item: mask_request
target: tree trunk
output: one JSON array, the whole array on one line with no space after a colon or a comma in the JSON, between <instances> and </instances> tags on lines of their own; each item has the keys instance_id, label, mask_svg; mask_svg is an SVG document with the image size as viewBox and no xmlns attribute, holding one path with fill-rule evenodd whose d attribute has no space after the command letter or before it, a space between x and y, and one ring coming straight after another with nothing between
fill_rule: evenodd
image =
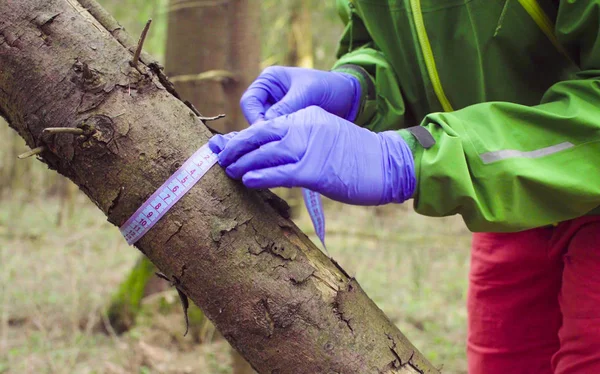
<instances>
[{"instance_id":1,"label":"tree trunk","mask_svg":"<svg viewBox=\"0 0 600 374\"><path fill-rule=\"evenodd\" d=\"M311 0L293 0L291 4L290 23L288 38L288 52L286 58L286 65L295 66L306 68L314 68L313 45L311 7Z\"/></svg>"},{"instance_id":2,"label":"tree trunk","mask_svg":"<svg viewBox=\"0 0 600 374\"><path fill-rule=\"evenodd\" d=\"M228 117L210 125L221 132L228 132L242 129L247 125L239 107L239 101L244 90L258 74L260 58L260 35L259 30L261 5L259 0L240 0L207 2L183 0L170 0L169 7L168 30L166 54L166 71L182 97L194 104L204 114L210 116L220 113L226 113Z\"/></svg>"},{"instance_id":3,"label":"tree trunk","mask_svg":"<svg viewBox=\"0 0 600 374\"><path fill-rule=\"evenodd\" d=\"M152 229L135 245L164 273L178 278L180 288L203 310L230 343L261 373L433 373L437 372L365 294L357 282L326 256L291 222L268 203L276 201L268 191L251 191L228 178L217 165ZM92 0L20 0L0 2L0 113L31 147L47 147L40 155L42 161L74 181L107 216L110 222L119 226L201 145L207 142L211 134L187 106L179 100L156 62L144 54L136 69L130 65L135 42ZM84 135L43 135L43 128L63 126L83 128Z\"/></svg>"}]
</instances>

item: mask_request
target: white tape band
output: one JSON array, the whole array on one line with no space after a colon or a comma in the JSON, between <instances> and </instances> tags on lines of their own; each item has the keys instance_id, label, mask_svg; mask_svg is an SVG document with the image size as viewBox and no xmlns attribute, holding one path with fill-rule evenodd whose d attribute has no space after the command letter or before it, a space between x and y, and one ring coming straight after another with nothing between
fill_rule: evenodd
<instances>
[{"instance_id":1,"label":"white tape band","mask_svg":"<svg viewBox=\"0 0 600 374\"><path fill-rule=\"evenodd\" d=\"M140 239L180 200L208 171L217 161L217 155L210 150L208 145L204 145L189 158L124 224L120 228L121 233L126 239L128 244L132 245Z\"/></svg>"}]
</instances>

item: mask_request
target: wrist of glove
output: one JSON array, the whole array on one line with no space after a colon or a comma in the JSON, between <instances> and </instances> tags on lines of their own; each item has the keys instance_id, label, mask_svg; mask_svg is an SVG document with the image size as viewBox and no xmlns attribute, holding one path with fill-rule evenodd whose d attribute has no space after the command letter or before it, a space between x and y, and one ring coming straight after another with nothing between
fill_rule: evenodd
<instances>
[{"instance_id":1,"label":"wrist of glove","mask_svg":"<svg viewBox=\"0 0 600 374\"><path fill-rule=\"evenodd\" d=\"M361 102L361 85L359 79L350 74L338 72L329 72L303 68L274 66L266 69L260 75L250 86L241 98L241 108L248 122L252 124L264 120L269 120L292 113L310 106L318 106L332 114L353 122L357 117Z\"/></svg>"},{"instance_id":2,"label":"wrist of glove","mask_svg":"<svg viewBox=\"0 0 600 374\"><path fill-rule=\"evenodd\" d=\"M272 120L259 123L234 135L216 136L209 141L210 148L219 155L219 163L230 177L241 180L248 188L304 187L341 202L359 205L377 205L389 203L402 203L414 194L416 183L413 158L409 147L400 135L393 131L375 133L357 126L318 107L313 106Z\"/></svg>"}]
</instances>

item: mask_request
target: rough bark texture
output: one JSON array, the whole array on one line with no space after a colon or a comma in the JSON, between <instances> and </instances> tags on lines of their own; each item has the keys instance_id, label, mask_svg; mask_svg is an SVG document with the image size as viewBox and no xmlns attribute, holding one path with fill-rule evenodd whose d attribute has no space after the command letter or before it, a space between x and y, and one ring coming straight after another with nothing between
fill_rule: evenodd
<instances>
[{"instance_id":1,"label":"rough bark texture","mask_svg":"<svg viewBox=\"0 0 600 374\"><path fill-rule=\"evenodd\" d=\"M270 194L247 190L240 184L227 178L219 167L215 167L136 245L166 275L178 277L181 289L200 306L221 332L260 373L433 373L437 372L364 293L357 282L315 247L305 235L268 203ZM210 133L185 105L163 86L168 84L155 63L145 54L136 70L129 65L135 45L116 23L91 0L20 0L0 2L0 112L31 147L45 146L49 149L41 154L42 161L74 181L105 214L114 225L120 225L162 184L181 163L209 138ZM42 135L44 127L79 127L85 130L85 135Z\"/></svg>"}]
</instances>

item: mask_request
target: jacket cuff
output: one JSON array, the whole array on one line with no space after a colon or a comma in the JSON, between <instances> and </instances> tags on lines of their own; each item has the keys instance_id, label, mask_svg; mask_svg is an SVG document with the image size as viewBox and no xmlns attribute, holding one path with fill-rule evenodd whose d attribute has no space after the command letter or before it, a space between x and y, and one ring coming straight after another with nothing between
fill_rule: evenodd
<instances>
[{"instance_id":1,"label":"jacket cuff","mask_svg":"<svg viewBox=\"0 0 600 374\"><path fill-rule=\"evenodd\" d=\"M421 162L424 151L433 147L436 143L435 139L425 127L421 126L417 126L396 131L404 140L407 144L413 156L414 164L414 168L417 184L412 198L416 201L418 201L418 196L420 184L421 166Z\"/></svg>"},{"instance_id":2,"label":"jacket cuff","mask_svg":"<svg viewBox=\"0 0 600 374\"><path fill-rule=\"evenodd\" d=\"M365 69L357 65L345 64L334 68L332 71L349 74L355 77L359 80L361 87L361 95L358 113L354 122L356 125L363 126L369 122L374 116L376 112L376 96L375 87L373 79Z\"/></svg>"}]
</instances>

